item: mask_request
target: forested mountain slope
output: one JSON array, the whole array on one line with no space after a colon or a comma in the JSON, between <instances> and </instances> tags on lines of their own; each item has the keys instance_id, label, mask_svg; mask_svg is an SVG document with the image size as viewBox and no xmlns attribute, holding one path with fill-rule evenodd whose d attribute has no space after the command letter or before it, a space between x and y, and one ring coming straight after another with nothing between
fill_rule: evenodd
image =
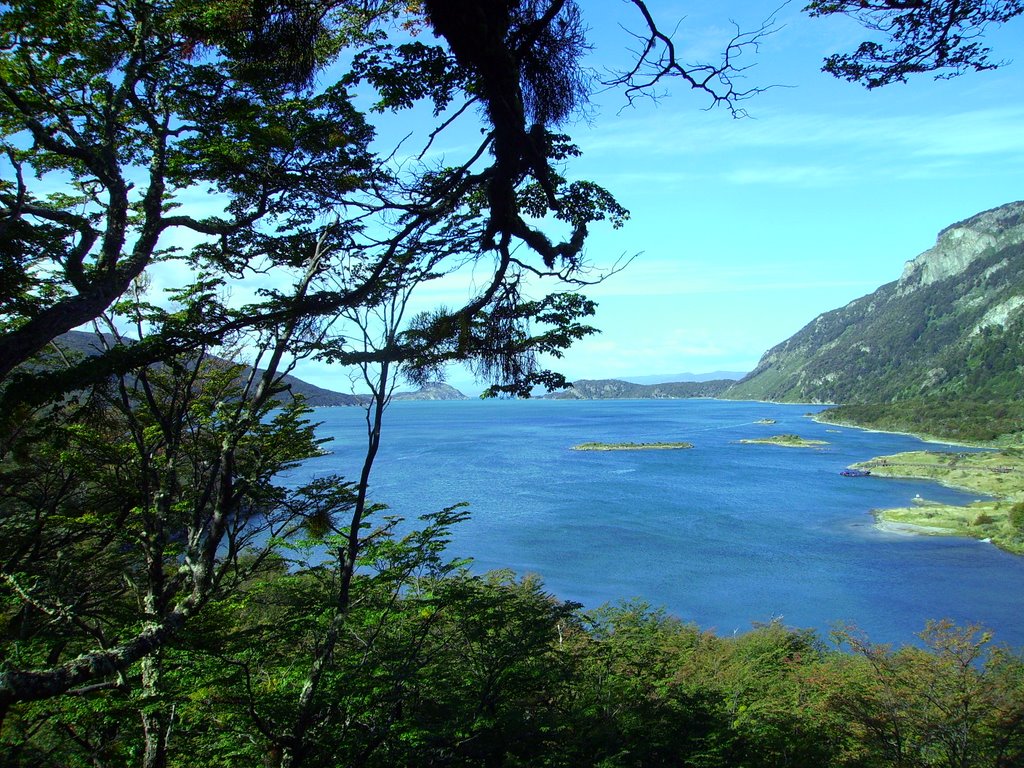
<instances>
[{"instance_id":1,"label":"forested mountain slope","mask_svg":"<svg viewBox=\"0 0 1024 768\"><path fill-rule=\"evenodd\" d=\"M282 382L292 395L301 395L307 404L314 407L364 405L367 401L367 396L342 393L317 386L291 375L283 375ZM100 340L94 333L71 331L58 337L55 341L60 348L75 355L91 356L101 352Z\"/></svg>"},{"instance_id":2,"label":"forested mountain slope","mask_svg":"<svg viewBox=\"0 0 1024 768\"><path fill-rule=\"evenodd\" d=\"M1024 338L1024 202L1014 202L976 215L940 231L935 246L907 263L901 278L839 309L822 314L792 337L766 352L756 368L727 392L729 398L831 403L891 403L918 399L1016 402L1024 397L1022 342Z\"/></svg>"}]
</instances>

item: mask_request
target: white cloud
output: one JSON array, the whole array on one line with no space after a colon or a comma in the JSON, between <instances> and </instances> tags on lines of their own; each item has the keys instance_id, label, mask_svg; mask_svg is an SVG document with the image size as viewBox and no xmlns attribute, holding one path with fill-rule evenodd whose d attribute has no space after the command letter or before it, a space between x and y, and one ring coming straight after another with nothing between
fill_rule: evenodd
<instances>
[{"instance_id":1,"label":"white cloud","mask_svg":"<svg viewBox=\"0 0 1024 768\"><path fill-rule=\"evenodd\" d=\"M712 254L700 261L655 259L649 260L639 259L627 269L605 282L587 289L586 293L598 300L697 296L721 296L768 292L780 290L799 290L810 291L839 288L869 292L878 285L855 273L808 275L800 265L790 265L774 260L769 263L755 264L745 260L731 259L720 254Z\"/></svg>"},{"instance_id":2,"label":"white cloud","mask_svg":"<svg viewBox=\"0 0 1024 768\"><path fill-rule=\"evenodd\" d=\"M826 187L846 182L858 177L853 168L841 166L809 165L802 166L766 165L759 167L747 167L731 170L722 174L723 180L729 183L741 185L754 184L766 184L811 187Z\"/></svg>"},{"instance_id":3,"label":"white cloud","mask_svg":"<svg viewBox=\"0 0 1024 768\"><path fill-rule=\"evenodd\" d=\"M917 113L894 116L861 116L840 112L797 112L761 111L757 119L731 120L720 114L700 116L689 113L668 113L648 119L623 119L603 123L601 131L581 140L581 146L589 156L612 152L619 157L631 152L643 153L658 158L714 155L752 149L792 149L817 150L838 148L886 153L909 152L912 156L969 157L985 154L1024 154L1024 133L1019 129L1024 120L1024 108L1009 107L1000 109L980 109L942 114Z\"/></svg>"}]
</instances>

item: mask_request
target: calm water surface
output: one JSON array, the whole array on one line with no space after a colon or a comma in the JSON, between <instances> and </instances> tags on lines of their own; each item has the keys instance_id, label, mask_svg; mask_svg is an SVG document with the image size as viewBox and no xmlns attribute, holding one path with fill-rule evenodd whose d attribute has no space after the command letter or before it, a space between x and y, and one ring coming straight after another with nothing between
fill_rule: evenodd
<instances>
[{"instance_id":1,"label":"calm water surface","mask_svg":"<svg viewBox=\"0 0 1024 768\"><path fill-rule=\"evenodd\" d=\"M590 607L637 596L684 619L726 635L778 617L787 625L827 631L838 622L854 623L878 642L911 642L929 617L980 623L994 630L999 641L1024 648L1024 561L979 541L884 533L873 528L870 509L908 505L916 494L932 500L970 501L972 496L927 482L843 477L837 473L850 463L882 454L943 446L927 445L913 437L838 428L815 423L805 415L819 407L706 400L658 401L475 401L394 403L386 416L383 443L373 477L372 496L408 518L465 500L473 517L455 529L451 552L473 557L476 570L503 568L541 575L550 592ZM318 409L319 434L334 438L332 454L309 461L292 474L294 483L329 471L357 477L365 431L362 410L353 408ZM681 441L694 443L692 451L573 452L570 446L585 441ZM790 432L830 442L819 450L738 444L738 439ZM753 423L764 417L778 420L771 427Z\"/></svg>"}]
</instances>

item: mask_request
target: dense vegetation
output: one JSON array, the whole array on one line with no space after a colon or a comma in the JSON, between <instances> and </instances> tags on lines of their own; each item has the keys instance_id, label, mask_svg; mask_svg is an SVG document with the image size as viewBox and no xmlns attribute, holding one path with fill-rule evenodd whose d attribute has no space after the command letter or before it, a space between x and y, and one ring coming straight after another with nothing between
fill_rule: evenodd
<instances>
[{"instance_id":1,"label":"dense vegetation","mask_svg":"<svg viewBox=\"0 0 1024 768\"><path fill-rule=\"evenodd\" d=\"M539 581L471 574L443 554L448 532L464 515L461 505L425 511L415 531L368 496L385 411L400 377L421 384L451 360L468 364L500 394L564 385L564 378L538 364L587 335L594 306L577 289L601 277L583 257L591 228L622 225L629 215L606 190L565 170L580 151L557 128L582 114L595 83L579 62L587 46L581 8L574 2L202 0L25 0L0 6L0 675L0 763L13 766L590 765L1012 765L1021 761L1024 663L975 630L932 625L922 647L890 652L843 633L850 654L826 651L812 634L772 625L726 640L634 604L586 614L543 593ZM298 360L343 364L368 393L364 458L347 473L289 485L287 470L323 450L305 403L287 391ZM674 79L737 112L736 57L765 30L734 38L720 64L684 66L642 2L633 0L641 33L635 67L602 83L636 98ZM473 289L458 307L412 301L436 280L471 272ZM430 152L437 138L463 120L478 143L442 161ZM91 323L96 354L75 352L63 334ZM405 120L415 135L386 144L381 118Z\"/></svg>"},{"instance_id":2,"label":"dense vegetation","mask_svg":"<svg viewBox=\"0 0 1024 768\"><path fill-rule=\"evenodd\" d=\"M773 624L725 639L635 603L585 613L544 593L541 582L504 573L473 575L443 554L448 532L466 514L459 506L423 516L417 531L399 535L384 509L370 507L360 520L356 572L341 567L352 540L342 523L359 503L359 485L321 477L302 489L274 484L279 471L319 446L299 404L265 415L232 455L240 477L231 493L242 504L224 520L223 555L205 562L193 542L209 540L220 492L207 481L224 482L203 459L229 436L242 385L236 370L184 359L92 393L88 406L52 409L25 433L0 470L6 534L0 546L7 568L1 615L6 671L47 668L65 658L104 663L98 652L169 611L182 613L202 585L190 567L214 569L202 605L149 656L77 681L62 694L29 698L9 707L0 738L0 759L5 765L112 766L141 763L158 728L162 766L303 764L390 765L1010 766L1024 758L1024 657L998 648L980 630L937 624L927 629L921 648L875 648L853 630L837 632L841 650L828 650L813 633ZM174 504L148 501L155 481Z\"/></svg>"},{"instance_id":3,"label":"dense vegetation","mask_svg":"<svg viewBox=\"0 0 1024 768\"><path fill-rule=\"evenodd\" d=\"M1014 766L1024 759L1024 658L998 649L984 633L935 623L924 632L922 646L894 650L869 644L853 630L837 631L842 650L828 650L814 634L770 624L727 639L685 624L641 604L625 604L586 614L545 594L536 579L517 580L504 572L475 577L432 561L428 542L415 539L380 555L389 567L353 584L356 598L321 684L321 704L302 757L310 765L713 766ZM211 604L198 631L168 645L163 654L164 672L159 700L141 698L131 675L101 695L87 694L25 706L7 719L0 754L6 765L131 765L142 750L137 714L142 707L166 706L175 712L168 745L168 766L257 766L276 759L275 729L298 715L304 675L330 625L332 580L322 568L289 575L269 564L229 601ZM37 634L18 647L29 654L43 640Z\"/></svg>"},{"instance_id":4,"label":"dense vegetation","mask_svg":"<svg viewBox=\"0 0 1024 768\"><path fill-rule=\"evenodd\" d=\"M818 415L819 420L839 424L851 424L884 431L904 432L937 437L945 440L971 442L983 442L996 441L1018 443L1024 430L1024 401L979 401L938 398L934 399L915 399L883 404L847 404L831 408Z\"/></svg>"}]
</instances>

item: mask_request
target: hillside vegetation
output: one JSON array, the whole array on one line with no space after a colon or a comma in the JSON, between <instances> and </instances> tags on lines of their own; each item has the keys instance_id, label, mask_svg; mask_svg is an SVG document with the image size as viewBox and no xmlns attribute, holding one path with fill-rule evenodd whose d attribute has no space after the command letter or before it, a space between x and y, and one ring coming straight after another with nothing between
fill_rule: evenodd
<instances>
[{"instance_id":1,"label":"hillside vegetation","mask_svg":"<svg viewBox=\"0 0 1024 768\"><path fill-rule=\"evenodd\" d=\"M283 374L279 380L283 390L293 396L302 397L306 405L313 407L364 406L370 401L368 396L338 392L317 386L290 374ZM104 343L111 345L114 341L113 337L102 337L97 334L77 331L70 331L54 339L54 344L60 352L52 351L42 358L58 365L58 356L63 356L62 361L96 356L104 352ZM210 355L212 361L220 360L221 364L225 366L233 365L229 361ZM130 340L121 339L119 343L131 343Z\"/></svg>"},{"instance_id":2,"label":"hillside vegetation","mask_svg":"<svg viewBox=\"0 0 1024 768\"><path fill-rule=\"evenodd\" d=\"M831 418L879 428L922 431L950 439L987 440L1024 429L1021 419L1024 388L1021 349L1024 342L1024 203L1015 202L977 215L940 232L935 246L907 264L901 277L866 296L817 317L794 336L767 351L754 371L725 393L730 398L844 404Z\"/></svg>"},{"instance_id":3,"label":"hillside vegetation","mask_svg":"<svg viewBox=\"0 0 1024 768\"><path fill-rule=\"evenodd\" d=\"M950 398L908 400L891 403L852 403L831 408L816 415L817 420L835 424L857 426L883 431L906 432L956 442L1018 444L1024 429L1024 400L998 401L957 400Z\"/></svg>"},{"instance_id":4,"label":"hillside vegetation","mask_svg":"<svg viewBox=\"0 0 1024 768\"><path fill-rule=\"evenodd\" d=\"M740 635L720 636L633 601L585 613L546 594L540 581L500 571L477 577L464 572L392 581L397 572L391 567L384 575L357 579L353 587L359 599L322 680L327 707L305 752L307 765L414 766L678 766L772 768L785 765L825 768L961 765L983 768L1019 765L1024 758L1024 658L1001 650L980 629L933 622L922 633L922 647L889 648L871 643L854 629L839 629L834 636L842 650L831 649L814 633L769 622ZM276 747L266 734L268 718L293 716L302 681L294 669L307 661L329 624L329 578L317 568L292 574L281 568L249 583L239 598L244 612L218 601L204 622L202 636L169 646L163 654L165 695L177 704L166 764L178 768L264 765ZM0 746L3 765L135 765L141 739L132 717L140 703L130 688L115 688L62 705L45 701L23 706L7 718ZM32 655L46 649L34 637L19 652Z\"/></svg>"}]
</instances>

